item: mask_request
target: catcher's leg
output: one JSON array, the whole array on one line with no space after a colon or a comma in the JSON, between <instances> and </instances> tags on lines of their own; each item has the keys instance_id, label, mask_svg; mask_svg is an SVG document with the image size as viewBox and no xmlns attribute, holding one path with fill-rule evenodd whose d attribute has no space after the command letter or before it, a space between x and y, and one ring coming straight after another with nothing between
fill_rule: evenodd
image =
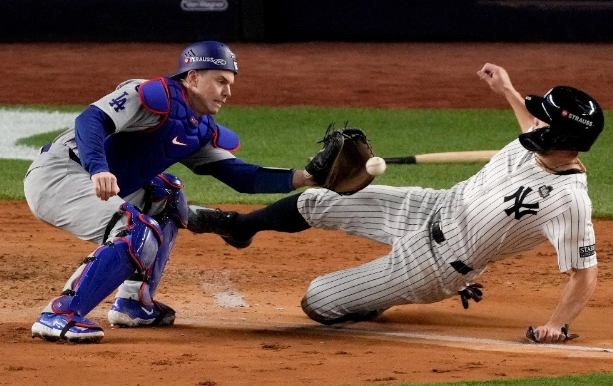
<instances>
[{"instance_id":1,"label":"catcher's leg","mask_svg":"<svg viewBox=\"0 0 613 386\"><path fill-rule=\"evenodd\" d=\"M237 248L244 248L250 245L253 237L257 232L265 230L272 230L280 232L293 233L302 231L311 228L298 211L297 202L300 195L296 194L282 199L266 207L247 214L240 214L236 212L225 212L218 209L213 209L190 205L189 210L189 219L187 228L195 233L217 233L229 244Z\"/></svg>"},{"instance_id":2,"label":"catcher's leg","mask_svg":"<svg viewBox=\"0 0 613 386\"><path fill-rule=\"evenodd\" d=\"M38 320L32 327L32 336L54 341L62 339L78 342L98 342L103 338L104 334L100 325L85 318L90 311L109 295L136 269L140 272L144 272L152 266L160 244L162 231L158 223L150 217L143 215L130 204L125 203L121 205L118 217L125 225L125 229L110 241L97 248L80 266L68 281L61 295L49 303Z\"/></svg>"},{"instance_id":3,"label":"catcher's leg","mask_svg":"<svg viewBox=\"0 0 613 386\"><path fill-rule=\"evenodd\" d=\"M184 228L187 221L187 207L185 195L182 190L183 184L178 178L169 174L161 174L148 183L144 190L145 200L144 210L160 223L162 230L162 241L152 266L144 272L136 271L120 286L112 307L108 314L110 324L126 327L172 325L175 319L175 311L170 307L153 299L155 293L175 242L179 228Z\"/></svg>"}]
</instances>

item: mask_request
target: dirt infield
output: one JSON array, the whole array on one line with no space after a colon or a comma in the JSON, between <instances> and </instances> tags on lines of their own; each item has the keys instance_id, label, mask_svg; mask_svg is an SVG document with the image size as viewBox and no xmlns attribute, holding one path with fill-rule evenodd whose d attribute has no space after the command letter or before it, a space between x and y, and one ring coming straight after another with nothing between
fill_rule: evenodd
<instances>
[{"instance_id":1,"label":"dirt infield","mask_svg":"<svg viewBox=\"0 0 613 386\"><path fill-rule=\"evenodd\" d=\"M15 385L87 384L106 385L267 385L372 385L534 377L609 371L613 368L613 245L613 228L611 222L595 220L600 273L596 295L570 329L581 337L565 345L541 346L526 343L522 336L525 326L546 322L568 277L558 272L554 250L546 244L516 259L493 264L481 278L486 299L464 311L458 298L431 305L414 305L392 308L376 321L334 328L319 326L304 316L298 304L311 279L324 273L362 263L387 253L388 247L331 231L310 230L292 235L263 232L247 250L234 250L216 236L181 232L156 298L177 309L177 325L168 328L136 329L111 328L106 320L110 297L89 315L105 326L105 341L95 345L56 344L30 339L30 327L47 301L60 292L65 281L94 246L35 220L24 202L2 202L0 209L0 289L4 295L0 299L0 384ZM241 68L229 105L300 105L402 108L506 108L505 104L478 81L475 73L487 60L507 67L521 93L542 93L555 84L567 83L589 91L607 109L613 109L611 45L477 44L365 44L306 43L269 45L233 44ZM183 45L128 44L118 45L11 45L0 45L1 104L89 104L114 88L117 83L132 77L146 78L172 73ZM249 211L253 206L222 206L226 209Z\"/></svg>"}]
</instances>

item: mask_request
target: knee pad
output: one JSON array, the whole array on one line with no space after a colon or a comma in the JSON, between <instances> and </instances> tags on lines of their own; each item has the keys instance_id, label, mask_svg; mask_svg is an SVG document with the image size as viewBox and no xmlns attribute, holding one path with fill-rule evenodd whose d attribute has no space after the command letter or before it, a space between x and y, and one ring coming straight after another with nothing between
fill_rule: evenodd
<instances>
[{"instance_id":1,"label":"knee pad","mask_svg":"<svg viewBox=\"0 0 613 386\"><path fill-rule=\"evenodd\" d=\"M140 212L130 204L123 203L120 210L127 218L127 227L112 242L108 242L98 248L86 259L72 276L68 289L64 291L62 296L54 300L51 306L54 313L74 313L80 316L84 316L109 295L136 270L140 272L146 272L154 263L160 246L162 242L162 229L156 221Z\"/></svg>"},{"instance_id":2,"label":"knee pad","mask_svg":"<svg viewBox=\"0 0 613 386\"><path fill-rule=\"evenodd\" d=\"M188 209L187 200L183 191L184 184L179 178L171 174L166 173L162 173L152 179L145 187L146 194L145 197L146 203L143 212L147 213L151 212L156 219L161 223L165 223L170 219L174 219L180 228L186 228L188 216Z\"/></svg>"}]
</instances>

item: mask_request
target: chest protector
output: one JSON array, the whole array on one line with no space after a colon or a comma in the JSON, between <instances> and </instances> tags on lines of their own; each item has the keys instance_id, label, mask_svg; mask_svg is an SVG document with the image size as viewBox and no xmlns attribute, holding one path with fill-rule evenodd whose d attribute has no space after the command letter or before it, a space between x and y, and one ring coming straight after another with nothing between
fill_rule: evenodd
<instances>
[{"instance_id":1,"label":"chest protector","mask_svg":"<svg viewBox=\"0 0 613 386\"><path fill-rule=\"evenodd\" d=\"M159 125L150 129L134 132L121 132L108 136L105 142L105 152L110 171L117 177L121 198L129 195L142 187L149 181L172 165L192 155L212 140L214 146L233 151L238 148L238 136L228 129L217 125L210 115L198 116L186 103L182 87L171 78L156 78L141 84L138 91L143 106L152 112L164 117Z\"/></svg>"}]
</instances>

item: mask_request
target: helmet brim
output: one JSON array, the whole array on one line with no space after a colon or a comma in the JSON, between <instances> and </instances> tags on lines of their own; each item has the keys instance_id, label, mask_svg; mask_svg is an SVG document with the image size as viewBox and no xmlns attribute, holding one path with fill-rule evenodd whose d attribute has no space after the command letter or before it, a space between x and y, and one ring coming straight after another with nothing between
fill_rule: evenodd
<instances>
[{"instance_id":1,"label":"helmet brim","mask_svg":"<svg viewBox=\"0 0 613 386\"><path fill-rule=\"evenodd\" d=\"M169 78L176 80L180 79L189 71L181 71L169 76Z\"/></svg>"},{"instance_id":2,"label":"helmet brim","mask_svg":"<svg viewBox=\"0 0 613 386\"><path fill-rule=\"evenodd\" d=\"M546 123L551 124L553 120L547 111L545 107L545 98L535 95L528 95L525 99L525 105L527 109L533 116L542 121Z\"/></svg>"}]
</instances>

